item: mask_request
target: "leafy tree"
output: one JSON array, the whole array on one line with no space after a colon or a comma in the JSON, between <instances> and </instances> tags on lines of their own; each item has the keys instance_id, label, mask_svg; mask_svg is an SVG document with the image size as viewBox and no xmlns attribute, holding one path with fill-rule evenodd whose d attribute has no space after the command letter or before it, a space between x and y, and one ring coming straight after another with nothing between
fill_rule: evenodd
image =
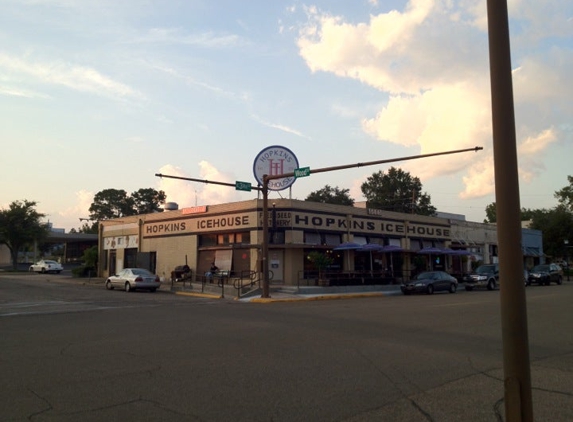
<instances>
[{"instance_id":1,"label":"leafy tree","mask_svg":"<svg viewBox=\"0 0 573 422\"><path fill-rule=\"evenodd\" d=\"M89 209L91 220L98 221L146 213L156 212L161 210L160 205L165 204L166 194L162 191L157 191L151 188L145 189L142 188L132 193L130 197L125 190L111 189L106 189L97 193L94 197L94 200ZM95 228L97 233L97 227L92 226L84 228L92 233Z\"/></svg>"},{"instance_id":2,"label":"leafy tree","mask_svg":"<svg viewBox=\"0 0 573 422\"><path fill-rule=\"evenodd\" d=\"M132 215L133 206L125 190L110 189L106 189L99 192L94 196L94 200L89 209L90 215L90 219L97 221L118 218L124 216Z\"/></svg>"},{"instance_id":3,"label":"leafy tree","mask_svg":"<svg viewBox=\"0 0 573 422\"><path fill-rule=\"evenodd\" d=\"M543 231L543 248L545 254L554 257L563 256L565 245L564 240L573 240L573 213L570 212L565 205L561 204L550 210L537 210L533 216L530 228Z\"/></svg>"},{"instance_id":4,"label":"leafy tree","mask_svg":"<svg viewBox=\"0 0 573 422\"><path fill-rule=\"evenodd\" d=\"M353 206L355 201L349 195L349 189L340 189L337 187L332 187L326 184L325 187L319 190L310 193L305 200L307 201L332 204Z\"/></svg>"},{"instance_id":5,"label":"leafy tree","mask_svg":"<svg viewBox=\"0 0 573 422\"><path fill-rule=\"evenodd\" d=\"M486 206L485 211L486 215L486 219L484 219L484 223L493 223L497 222L496 208L496 204L497 203L493 202Z\"/></svg>"},{"instance_id":6,"label":"leafy tree","mask_svg":"<svg viewBox=\"0 0 573 422\"><path fill-rule=\"evenodd\" d=\"M432 216L436 214L436 208L431 205L431 199L429 195L422 192L422 185L419 178L413 177L409 173L391 166L386 175L382 170L373 174L361 185L361 189L367 200L367 206L370 208L375 208L403 213L415 213L415 214Z\"/></svg>"},{"instance_id":7,"label":"leafy tree","mask_svg":"<svg viewBox=\"0 0 573 422\"><path fill-rule=\"evenodd\" d=\"M8 209L4 209L0 210L0 244L5 244L8 248L10 252L13 269L17 269L18 253L26 246L34 242L40 243L47 238L49 230L47 225L39 221L46 216L35 209L37 204L33 201L24 200L22 201L15 201L10 204Z\"/></svg>"},{"instance_id":8,"label":"leafy tree","mask_svg":"<svg viewBox=\"0 0 573 422\"><path fill-rule=\"evenodd\" d=\"M566 207L570 212L573 212L573 176L567 176L569 185L556 192L555 193L555 197L558 199L559 203Z\"/></svg>"},{"instance_id":9,"label":"leafy tree","mask_svg":"<svg viewBox=\"0 0 573 422\"><path fill-rule=\"evenodd\" d=\"M160 206L165 203L166 197L165 192L161 191L157 191L151 188L142 188L137 191L132 193L131 197L134 203L136 214L145 214L149 213L158 212L162 210Z\"/></svg>"},{"instance_id":10,"label":"leafy tree","mask_svg":"<svg viewBox=\"0 0 573 422\"><path fill-rule=\"evenodd\" d=\"M324 270L334 262L333 258L319 251L311 251L308 256L309 261L311 262L318 271L319 275L319 282L324 282Z\"/></svg>"},{"instance_id":11,"label":"leafy tree","mask_svg":"<svg viewBox=\"0 0 573 422\"><path fill-rule=\"evenodd\" d=\"M496 202L492 202L486 206L485 211L486 215L486 219L484 219L484 223L496 223L497 221L496 206ZM542 210L536 210L521 208L520 213L520 221L527 221L532 220L535 215Z\"/></svg>"}]
</instances>

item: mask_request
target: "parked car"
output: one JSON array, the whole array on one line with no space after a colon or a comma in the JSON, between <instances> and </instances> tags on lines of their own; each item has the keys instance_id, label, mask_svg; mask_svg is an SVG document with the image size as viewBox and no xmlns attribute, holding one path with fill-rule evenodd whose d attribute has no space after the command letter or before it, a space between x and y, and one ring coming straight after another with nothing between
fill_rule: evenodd
<instances>
[{"instance_id":1,"label":"parked car","mask_svg":"<svg viewBox=\"0 0 573 422\"><path fill-rule=\"evenodd\" d=\"M133 291L139 289L153 292L160 287L160 280L158 276L143 268L125 268L117 274L107 278L105 285L108 290L112 290L116 287L124 289L127 292Z\"/></svg>"},{"instance_id":2,"label":"parked car","mask_svg":"<svg viewBox=\"0 0 573 422\"><path fill-rule=\"evenodd\" d=\"M494 290L499 282L499 269L498 264L484 264L476 268L474 272L464 277L465 288L468 292L475 288L484 287L490 290Z\"/></svg>"},{"instance_id":3,"label":"parked car","mask_svg":"<svg viewBox=\"0 0 573 422\"><path fill-rule=\"evenodd\" d=\"M528 280L528 284L536 283L540 285L550 285L551 282L554 282L561 286L563 273L562 269L559 265L555 264L540 264L535 266L530 270Z\"/></svg>"},{"instance_id":4,"label":"parked car","mask_svg":"<svg viewBox=\"0 0 573 422\"><path fill-rule=\"evenodd\" d=\"M29 272L48 273L54 273L59 274L63 269L62 265L56 261L50 260L41 260L36 263L31 265L29 268Z\"/></svg>"},{"instance_id":5,"label":"parked car","mask_svg":"<svg viewBox=\"0 0 573 422\"><path fill-rule=\"evenodd\" d=\"M457 289L458 283L457 279L443 271L426 271L428 272L423 272L414 277L411 281L403 283L401 287L402 292L406 295L413 293L423 293L432 294L436 291L448 291L451 293L455 293Z\"/></svg>"}]
</instances>

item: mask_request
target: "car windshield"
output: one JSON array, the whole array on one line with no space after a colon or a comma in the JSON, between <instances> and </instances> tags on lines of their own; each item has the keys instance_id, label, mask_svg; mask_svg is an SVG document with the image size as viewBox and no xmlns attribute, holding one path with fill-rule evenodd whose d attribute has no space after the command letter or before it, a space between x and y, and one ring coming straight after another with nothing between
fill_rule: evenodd
<instances>
[{"instance_id":1,"label":"car windshield","mask_svg":"<svg viewBox=\"0 0 573 422\"><path fill-rule=\"evenodd\" d=\"M547 272L550 270L550 266L548 265L537 265L530 271L533 272Z\"/></svg>"},{"instance_id":2,"label":"car windshield","mask_svg":"<svg viewBox=\"0 0 573 422\"><path fill-rule=\"evenodd\" d=\"M495 266L491 265L483 265L479 267L478 267L476 271L477 274L485 274L494 273L495 271Z\"/></svg>"},{"instance_id":3,"label":"car windshield","mask_svg":"<svg viewBox=\"0 0 573 422\"><path fill-rule=\"evenodd\" d=\"M430 272L423 272L419 274L414 278L417 280L427 279L431 279L434 278L434 273Z\"/></svg>"}]
</instances>

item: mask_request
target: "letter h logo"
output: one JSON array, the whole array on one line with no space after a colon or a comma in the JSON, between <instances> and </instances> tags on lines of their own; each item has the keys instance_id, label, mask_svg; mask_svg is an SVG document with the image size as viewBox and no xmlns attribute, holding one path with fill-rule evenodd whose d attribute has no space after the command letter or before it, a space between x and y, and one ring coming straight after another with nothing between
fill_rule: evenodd
<instances>
[{"instance_id":1,"label":"letter h logo","mask_svg":"<svg viewBox=\"0 0 573 422\"><path fill-rule=\"evenodd\" d=\"M270 158L269 163L269 175L279 175L284 173L283 169L284 167L284 159L275 160Z\"/></svg>"}]
</instances>

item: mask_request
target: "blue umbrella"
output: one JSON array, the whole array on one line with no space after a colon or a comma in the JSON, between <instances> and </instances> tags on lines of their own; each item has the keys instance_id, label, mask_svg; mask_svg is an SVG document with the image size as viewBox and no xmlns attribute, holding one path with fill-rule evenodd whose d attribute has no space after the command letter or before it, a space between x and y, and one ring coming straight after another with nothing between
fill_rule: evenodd
<instances>
[{"instance_id":1,"label":"blue umbrella","mask_svg":"<svg viewBox=\"0 0 573 422\"><path fill-rule=\"evenodd\" d=\"M356 250L362 247L362 245L354 242L345 242L332 249L338 251L341 251ZM348 255L348 268L350 268L350 258Z\"/></svg>"},{"instance_id":2,"label":"blue umbrella","mask_svg":"<svg viewBox=\"0 0 573 422\"><path fill-rule=\"evenodd\" d=\"M402 248L402 247L394 245L387 245L383 247L383 252L389 252L390 254L390 267L392 278L394 275L393 256L393 252L402 252L406 250Z\"/></svg>"},{"instance_id":3,"label":"blue umbrella","mask_svg":"<svg viewBox=\"0 0 573 422\"><path fill-rule=\"evenodd\" d=\"M433 268L431 256L434 255L444 254L446 252L445 251L439 248L431 247L427 247L422 249L417 252L419 254L425 254L430 255L430 270L434 269Z\"/></svg>"},{"instance_id":4,"label":"blue umbrella","mask_svg":"<svg viewBox=\"0 0 573 422\"><path fill-rule=\"evenodd\" d=\"M384 249L383 245L378 244L374 243L369 243L371 244L366 244L361 246L357 251L368 251L370 254L370 262L371 276L373 276L373 261L372 252L382 251Z\"/></svg>"},{"instance_id":5,"label":"blue umbrella","mask_svg":"<svg viewBox=\"0 0 573 422\"><path fill-rule=\"evenodd\" d=\"M338 247L333 248L333 250L353 250L360 249L363 245L353 242L344 242L337 246Z\"/></svg>"}]
</instances>

